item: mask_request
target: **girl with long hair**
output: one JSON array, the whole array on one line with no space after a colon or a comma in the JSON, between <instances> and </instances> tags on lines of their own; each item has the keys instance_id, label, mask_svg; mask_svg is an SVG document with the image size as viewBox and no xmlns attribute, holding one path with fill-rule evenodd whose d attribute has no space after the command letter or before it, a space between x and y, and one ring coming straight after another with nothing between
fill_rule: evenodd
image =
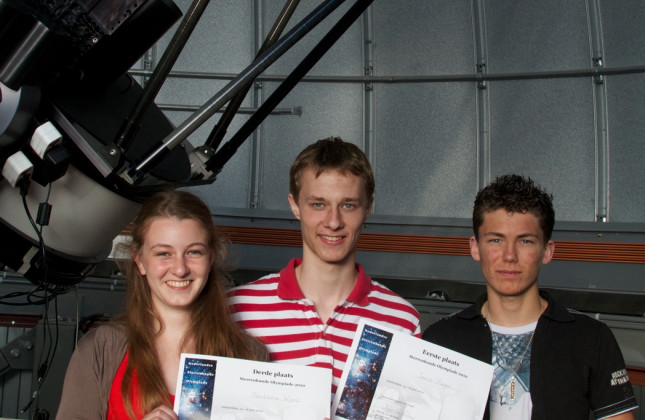
<instances>
[{"instance_id":1,"label":"girl with long hair","mask_svg":"<svg viewBox=\"0 0 645 420\"><path fill-rule=\"evenodd\" d=\"M132 240L127 246L130 255L125 268L127 279L125 312L113 321L89 331L80 341L70 361L66 375L57 419L120 420L144 419L177 420L172 408L181 353L197 353L267 361L266 347L239 328L230 318L225 295L225 272L226 250L222 236L218 233L207 205L195 195L185 191L174 190L157 193L146 200L131 228Z\"/></svg>"}]
</instances>

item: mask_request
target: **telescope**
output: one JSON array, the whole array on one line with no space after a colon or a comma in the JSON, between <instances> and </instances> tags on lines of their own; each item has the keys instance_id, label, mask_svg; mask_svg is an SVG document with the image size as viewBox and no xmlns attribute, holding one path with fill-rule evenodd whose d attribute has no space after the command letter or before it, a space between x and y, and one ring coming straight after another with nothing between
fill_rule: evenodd
<instances>
[{"instance_id":1,"label":"telescope","mask_svg":"<svg viewBox=\"0 0 645 420\"><path fill-rule=\"evenodd\" d=\"M209 1L195 0L184 14L172 0L0 0L0 190L0 262L39 286L63 293L89 275L96 264L106 259L112 250L114 238L132 221L146 197L162 189L208 184L214 182L224 165L267 116L372 2L364 0L356 1L237 132L222 145L228 126L254 81L263 71L335 10L343 0L325 0L302 20L284 31L299 2L288 0L253 61L185 121L175 127L153 102ZM176 29L162 57L143 87L128 72L136 62L176 24ZM225 110L204 144L193 146L186 138L226 104Z\"/></svg>"}]
</instances>

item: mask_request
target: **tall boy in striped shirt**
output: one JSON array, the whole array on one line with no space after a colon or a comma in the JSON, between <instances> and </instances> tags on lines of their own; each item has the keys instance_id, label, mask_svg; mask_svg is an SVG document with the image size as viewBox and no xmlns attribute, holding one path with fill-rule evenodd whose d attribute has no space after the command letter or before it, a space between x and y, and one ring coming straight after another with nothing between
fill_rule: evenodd
<instances>
[{"instance_id":1,"label":"tall boy in striped shirt","mask_svg":"<svg viewBox=\"0 0 645 420\"><path fill-rule=\"evenodd\" d=\"M339 138L333 137L318 141L304 149L295 160L290 170L290 191L288 199L293 214L300 221L303 243L302 258L294 258L279 272L233 289L229 292L229 303L235 320L252 335L257 337L267 345L272 361L322 367L332 370L333 378L331 398L335 393L360 319L370 320L420 337L420 325L419 314L411 304L384 286L370 278L356 261L356 249L362 225L369 216L374 194L374 177L368 158L358 147Z\"/></svg>"}]
</instances>

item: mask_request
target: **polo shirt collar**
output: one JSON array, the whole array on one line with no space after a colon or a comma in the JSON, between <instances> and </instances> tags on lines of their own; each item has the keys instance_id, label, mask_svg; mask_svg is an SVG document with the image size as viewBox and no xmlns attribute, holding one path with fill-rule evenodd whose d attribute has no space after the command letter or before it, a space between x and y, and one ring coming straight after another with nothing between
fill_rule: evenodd
<instances>
[{"instance_id":1,"label":"polo shirt collar","mask_svg":"<svg viewBox=\"0 0 645 420\"><path fill-rule=\"evenodd\" d=\"M302 258L292 258L285 268L280 271L280 278L277 293L280 298L286 300L297 300L306 298L299 287L295 273L295 268L302 263ZM371 289L371 278L365 272L363 268L360 264L356 264L356 268L358 272L357 281L354 287L346 300L361 306L366 306L369 302L368 295Z\"/></svg>"},{"instance_id":2,"label":"polo shirt collar","mask_svg":"<svg viewBox=\"0 0 645 420\"><path fill-rule=\"evenodd\" d=\"M478 297L474 303L458 313L457 316L466 319L473 319L481 316L481 310L484 303L487 299L487 294L485 293Z\"/></svg>"},{"instance_id":3,"label":"polo shirt collar","mask_svg":"<svg viewBox=\"0 0 645 420\"><path fill-rule=\"evenodd\" d=\"M292 258L287 265L287 266L280 271L280 278L277 291L278 297L285 300L293 300L304 299L305 297L298 284L295 272L296 267L301 264L302 260L301 258Z\"/></svg>"},{"instance_id":4,"label":"polo shirt collar","mask_svg":"<svg viewBox=\"0 0 645 420\"><path fill-rule=\"evenodd\" d=\"M543 316L559 322L570 322L575 320L574 316L571 314L567 308L561 305L551 297L551 296L548 292L541 290L540 294L543 298L547 300L548 306L544 312Z\"/></svg>"},{"instance_id":5,"label":"polo shirt collar","mask_svg":"<svg viewBox=\"0 0 645 420\"><path fill-rule=\"evenodd\" d=\"M355 303L360 306L364 306L368 305L369 301L368 296L370 292L371 288L371 279L365 272L363 268L360 264L356 264L356 268L358 272L357 281L352 291L346 300L349 302Z\"/></svg>"},{"instance_id":6,"label":"polo shirt collar","mask_svg":"<svg viewBox=\"0 0 645 420\"><path fill-rule=\"evenodd\" d=\"M559 322L569 322L574 320L574 318L568 310L553 299L549 293L543 290L540 290L540 296L548 302L548 306L544 312L543 316ZM459 317L467 319L473 319L481 315L481 310L483 305L487 299L487 294L485 293L478 297L474 303L459 313Z\"/></svg>"}]
</instances>

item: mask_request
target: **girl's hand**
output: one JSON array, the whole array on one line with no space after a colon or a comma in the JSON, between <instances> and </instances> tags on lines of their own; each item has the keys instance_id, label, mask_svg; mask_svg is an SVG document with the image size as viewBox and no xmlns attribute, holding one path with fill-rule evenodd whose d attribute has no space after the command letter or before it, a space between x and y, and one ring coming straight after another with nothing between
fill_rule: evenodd
<instances>
[{"instance_id":1,"label":"girl's hand","mask_svg":"<svg viewBox=\"0 0 645 420\"><path fill-rule=\"evenodd\" d=\"M161 405L153 410L145 416L142 420L178 420L176 413L169 407L165 405Z\"/></svg>"}]
</instances>

